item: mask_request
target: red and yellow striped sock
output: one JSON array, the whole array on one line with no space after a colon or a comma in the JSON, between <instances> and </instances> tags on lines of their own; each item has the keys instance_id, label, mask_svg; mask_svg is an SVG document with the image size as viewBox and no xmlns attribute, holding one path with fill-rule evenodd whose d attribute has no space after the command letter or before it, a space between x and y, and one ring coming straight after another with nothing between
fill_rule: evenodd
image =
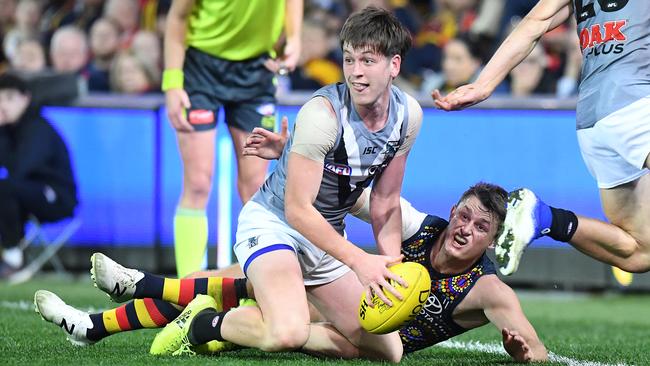
<instances>
[{"instance_id":1,"label":"red and yellow striped sock","mask_svg":"<svg viewBox=\"0 0 650 366\"><path fill-rule=\"evenodd\" d=\"M158 298L182 306L186 306L196 295L201 294L209 295L215 298L218 306L218 311L226 311L233 307L237 306L239 299L247 297L246 290L246 278L238 279L218 277L178 279L165 278L145 273L145 277L137 284L137 288L134 296L138 298Z\"/></svg>"},{"instance_id":2,"label":"red and yellow striped sock","mask_svg":"<svg viewBox=\"0 0 650 366\"><path fill-rule=\"evenodd\" d=\"M93 328L88 329L87 336L91 341L97 341L105 337L116 333L146 328L159 328L164 326L178 316L182 310L182 308L161 300L147 298L143 299L137 299L119 307L99 313L89 315L93 323Z\"/></svg>"}]
</instances>

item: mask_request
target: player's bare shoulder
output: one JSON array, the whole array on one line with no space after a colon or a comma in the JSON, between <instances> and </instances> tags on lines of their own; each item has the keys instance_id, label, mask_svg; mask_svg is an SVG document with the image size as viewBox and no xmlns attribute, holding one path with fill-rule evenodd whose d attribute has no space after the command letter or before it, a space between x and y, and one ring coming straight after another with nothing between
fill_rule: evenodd
<instances>
[{"instance_id":1,"label":"player's bare shoulder","mask_svg":"<svg viewBox=\"0 0 650 366\"><path fill-rule=\"evenodd\" d=\"M326 97L320 96L316 96L305 103L300 109L296 118L297 126L307 124L312 124L316 123L319 125L327 124L336 126L337 122L337 115L331 102Z\"/></svg>"},{"instance_id":2,"label":"player's bare shoulder","mask_svg":"<svg viewBox=\"0 0 650 366\"><path fill-rule=\"evenodd\" d=\"M422 123L423 117L423 113L422 108L417 100L413 97L406 93L404 93L406 97L406 103L408 111L408 123L405 141L404 143L398 152L397 156L404 154L410 150L414 143L420 131Z\"/></svg>"},{"instance_id":3,"label":"player's bare shoulder","mask_svg":"<svg viewBox=\"0 0 650 366\"><path fill-rule=\"evenodd\" d=\"M309 100L301 107L300 112L304 111L310 113L316 113L320 115L326 115L331 118L335 118L337 117L336 113L332 104L326 97L322 96L315 96Z\"/></svg>"},{"instance_id":4,"label":"player's bare shoulder","mask_svg":"<svg viewBox=\"0 0 650 366\"><path fill-rule=\"evenodd\" d=\"M300 110L297 115L293 133L293 140L291 148L291 152L296 152L315 161L321 161L331 148L335 145L339 129L339 124L336 112L334 111L332 103L325 97L317 96L306 102Z\"/></svg>"},{"instance_id":5,"label":"player's bare shoulder","mask_svg":"<svg viewBox=\"0 0 650 366\"><path fill-rule=\"evenodd\" d=\"M419 102L412 96L405 92L404 93L406 97L407 101L408 114L410 115L409 122L416 122L420 125L423 117L423 113L422 108Z\"/></svg>"}]
</instances>

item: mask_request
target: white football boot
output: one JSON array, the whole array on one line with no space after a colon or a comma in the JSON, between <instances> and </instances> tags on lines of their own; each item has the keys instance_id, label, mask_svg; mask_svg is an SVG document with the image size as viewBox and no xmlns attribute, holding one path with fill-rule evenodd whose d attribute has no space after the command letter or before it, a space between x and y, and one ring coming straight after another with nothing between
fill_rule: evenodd
<instances>
[{"instance_id":1,"label":"white football boot","mask_svg":"<svg viewBox=\"0 0 650 366\"><path fill-rule=\"evenodd\" d=\"M79 346L85 346L95 343L87 338L87 329L94 327L89 314L68 305L55 294L45 290L38 290L34 297L35 311L41 315L42 319L61 327L66 334L66 338L74 345Z\"/></svg>"},{"instance_id":2,"label":"white football boot","mask_svg":"<svg viewBox=\"0 0 650 366\"><path fill-rule=\"evenodd\" d=\"M495 253L500 272L504 275L511 275L517 270L523 254L525 250L532 241L548 233L550 229L540 227L540 221L541 211L548 206L542 201L530 190L524 188L510 192L508 196L506 217L504 221L502 230L496 241Z\"/></svg>"},{"instance_id":3,"label":"white football boot","mask_svg":"<svg viewBox=\"0 0 650 366\"><path fill-rule=\"evenodd\" d=\"M94 253L91 258L91 277L95 286L106 293L114 302L124 302L133 299L136 288L136 283L144 278L144 274L137 270L123 267L102 253Z\"/></svg>"}]
</instances>

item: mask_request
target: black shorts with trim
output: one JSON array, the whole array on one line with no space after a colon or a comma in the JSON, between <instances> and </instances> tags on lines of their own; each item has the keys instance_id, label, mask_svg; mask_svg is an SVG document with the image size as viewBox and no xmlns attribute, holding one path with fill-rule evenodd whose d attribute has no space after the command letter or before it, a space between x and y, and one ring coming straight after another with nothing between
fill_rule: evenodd
<instances>
[{"instance_id":1,"label":"black shorts with trim","mask_svg":"<svg viewBox=\"0 0 650 366\"><path fill-rule=\"evenodd\" d=\"M249 60L237 61L224 60L191 47L186 50L184 69L184 88L190 99L191 107L187 112L187 118L196 131L210 130L216 127L219 108L224 107L226 124L249 132L256 127L261 127L271 131L275 130L276 120L275 75L264 66L264 61L270 57L266 54Z\"/></svg>"}]
</instances>

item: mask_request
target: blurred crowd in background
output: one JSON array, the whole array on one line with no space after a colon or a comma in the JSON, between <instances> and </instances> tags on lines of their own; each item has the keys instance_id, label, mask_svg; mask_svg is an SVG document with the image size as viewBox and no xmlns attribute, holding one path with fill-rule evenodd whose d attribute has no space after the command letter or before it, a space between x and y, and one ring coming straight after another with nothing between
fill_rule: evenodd
<instances>
[{"instance_id":1,"label":"blurred crowd in background","mask_svg":"<svg viewBox=\"0 0 650 366\"><path fill-rule=\"evenodd\" d=\"M0 56L0 70L14 70L27 73L48 70L77 73L86 83L89 92L106 92L136 94L159 93L162 70L162 43L165 19L171 0L0 0L0 37L3 41ZM305 0L302 53L298 69L280 81L279 92L300 91L313 91L324 85L342 80L341 57L338 35L343 22L350 13L369 5L391 8L412 33L414 46L404 60L400 77L396 84L414 95L428 95L434 89L448 91L473 80L500 43L523 16L536 4L538 0ZM504 95L523 96L534 94L549 94L564 97L574 94L580 67L580 51L574 30L568 23L545 35L535 51L512 72L508 80L495 91Z\"/></svg>"}]
</instances>

